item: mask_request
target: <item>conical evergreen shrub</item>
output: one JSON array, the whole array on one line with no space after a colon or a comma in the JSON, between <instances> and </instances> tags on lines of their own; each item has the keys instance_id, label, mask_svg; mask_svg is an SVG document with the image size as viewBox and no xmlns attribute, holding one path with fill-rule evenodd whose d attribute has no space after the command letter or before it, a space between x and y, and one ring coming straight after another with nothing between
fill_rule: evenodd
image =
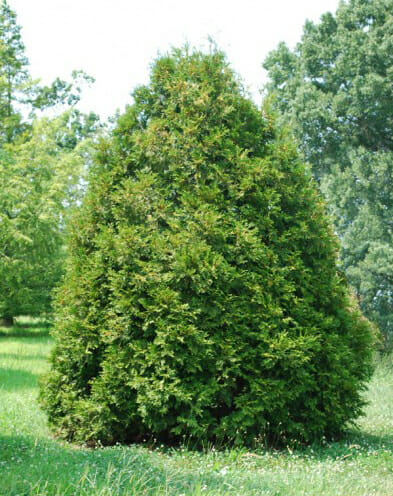
<instances>
[{"instance_id":1,"label":"conical evergreen shrub","mask_svg":"<svg viewBox=\"0 0 393 496\"><path fill-rule=\"evenodd\" d=\"M100 145L87 196L70 229L68 272L57 297L56 345L51 359L52 369L42 388L42 402L56 431L68 440L110 443L136 441L148 437L170 442L185 438L201 441L233 440L248 443L260 438L278 443L294 439L310 441L324 435L336 435L362 411L361 393L370 374L371 332L368 324L350 302L346 285L336 268L337 243L309 173L299 159L294 146L280 135L269 118L263 115L247 97L221 52L203 53L180 50L159 58L152 67L150 84L136 90L133 103L119 119L110 139Z\"/></svg>"}]
</instances>

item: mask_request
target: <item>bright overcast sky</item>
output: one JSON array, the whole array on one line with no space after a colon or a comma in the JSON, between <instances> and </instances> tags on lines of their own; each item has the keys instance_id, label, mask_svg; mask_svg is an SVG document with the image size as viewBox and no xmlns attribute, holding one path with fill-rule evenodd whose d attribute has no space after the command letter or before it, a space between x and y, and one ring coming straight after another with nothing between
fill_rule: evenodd
<instances>
[{"instance_id":1,"label":"bright overcast sky","mask_svg":"<svg viewBox=\"0 0 393 496\"><path fill-rule=\"evenodd\" d=\"M242 77L258 104L260 100L258 91L266 80L261 64L268 52L276 47L281 40L293 47L300 39L305 19L317 21L325 11L335 12L339 0L100 0L9 0L10 6L16 11L28 57L32 76L48 83L56 77L68 78L73 69L82 69L97 80L94 86L84 92L81 108L95 111L105 118L131 101L130 93L135 86L148 82L149 65L159 52L164 52L171 46L180 46L186 42L199 47L205 45L210 35L226 53L233 67Z\"/></svg>"}]
</instances>

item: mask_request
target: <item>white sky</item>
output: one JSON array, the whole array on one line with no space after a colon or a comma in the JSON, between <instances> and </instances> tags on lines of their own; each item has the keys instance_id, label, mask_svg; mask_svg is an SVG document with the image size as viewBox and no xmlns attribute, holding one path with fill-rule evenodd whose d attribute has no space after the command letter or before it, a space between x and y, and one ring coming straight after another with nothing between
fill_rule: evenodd
<instances>
[{"instance_id":1,"label":"white sky","mask_svg":"<svg viewBox=\"0 0 393 496\"><path fill-rule=\"evenodd\" d=\"M58 76L66 80L73 69L82 69L97 80L93 87L85 90L80 108L84 110L93 110L105 118L131 101L130 94L133 88L148 81L150 64L159 52L163 53L171 46L181 46L187 41L192 45L206 46L208 36L213 37L219 47L225 51L232 66L242 77L258 104L260 100L259 90L267 79L261 64L269 51L275 48L280 41L285 41L292 48L300 39L305 19L317 21L322 13L329 11L334 12L338 6L339 0L123 0L9 0L10 6L16 11L28 57L32 76L48 83Z\"/></svg>"}]
</instances>

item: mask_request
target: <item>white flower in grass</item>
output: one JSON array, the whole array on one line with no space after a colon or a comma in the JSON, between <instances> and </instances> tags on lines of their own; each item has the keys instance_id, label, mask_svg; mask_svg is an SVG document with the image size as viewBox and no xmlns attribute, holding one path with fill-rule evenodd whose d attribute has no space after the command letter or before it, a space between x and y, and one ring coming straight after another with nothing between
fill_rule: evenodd
<instances>
[{"instance_id":1,"label":"white flower in grass","mask_svg":"<svg viewBox=\"0 0 393 496\"><path fill-rule=\"evenodd\" d=\"M226 475L228 471L228 467L224 466L226 467L224 467L219 471L220 475L224 476Z\"/></svg>"}]
</instances>

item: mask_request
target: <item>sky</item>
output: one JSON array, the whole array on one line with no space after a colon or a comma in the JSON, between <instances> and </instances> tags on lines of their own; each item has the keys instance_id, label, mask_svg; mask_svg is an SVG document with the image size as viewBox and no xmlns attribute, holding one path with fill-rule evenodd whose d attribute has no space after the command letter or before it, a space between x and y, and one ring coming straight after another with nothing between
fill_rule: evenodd
<instances>
[{"instance_id":1,"label":"sky","mask_svg":"<svg viewBox=\"0 0 393 496\"><path fill-rule=\"evenodd\" d=\"M30 65L31 75L47 84L57 77L69 79L72 71L81 69L96 79L95 85L84 90L80 108L85 111L93 110L105 119L132 101L130 94L136 85L148 83L150 66L159 53L164 53L172 46L178 47L188 43L199 48L207 47L209 37L213 38L220 49L225 51L234 70L239 73L257 104L261 101L260 91L266 80L266 74L262 67L262 63L267 54L283 40L292 48L300 40L305 20L318 21L322 13L336 11L340 0L101 0L8 0L12 9L16 11Z\"/></svg>"}]
</instances>

